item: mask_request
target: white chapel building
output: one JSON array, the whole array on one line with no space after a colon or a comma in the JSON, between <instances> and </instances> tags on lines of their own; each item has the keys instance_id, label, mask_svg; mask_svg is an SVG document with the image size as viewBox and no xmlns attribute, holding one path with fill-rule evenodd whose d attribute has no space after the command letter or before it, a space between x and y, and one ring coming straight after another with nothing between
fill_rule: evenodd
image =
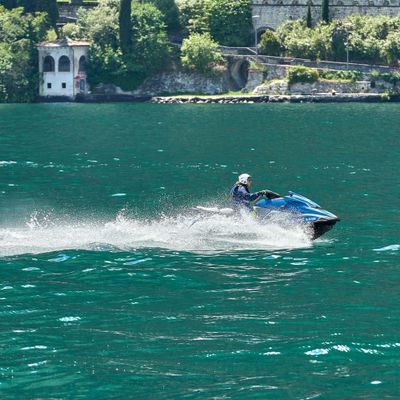
<instances>
[{"instance_id":1,"label":"white chapel building","mask_svg":"<svg viewBox=\"0 0 400 400\"><path fill-rule=\"evenodd\" d=\"M88 88L86 77L86 67L87 53L90 46L90 42L78 40L73 40L69 38L59 40L39 43L37 46L39 54L39 71L41 79L39 93L40 97L65 97L73 100L79 94L87 94Z\"/></svg>"}]
</instances>

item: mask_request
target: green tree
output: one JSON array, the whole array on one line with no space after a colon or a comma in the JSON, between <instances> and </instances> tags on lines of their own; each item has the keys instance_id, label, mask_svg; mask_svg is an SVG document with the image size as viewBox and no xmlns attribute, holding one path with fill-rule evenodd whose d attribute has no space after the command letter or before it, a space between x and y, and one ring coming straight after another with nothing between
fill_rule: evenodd
<instances>
[{"instance_id":1,"label":"green tree","mask_svg":"<svg viewBox=\"0 0 400 400\"><path fill-rule=\"evenodd\" d=\"M174 32L179 30L180 28L179 15L179 11L175 0L146 0L144 1L152 4L157 7L157 9L161 11L164 17L164 21L169 32Z\"/></svg>"},{"instance_id":2,"label":"green tree","mask_svg":"<svg viewBox=\"0 0 400 400\"><path fill-rule=\"evenodd\" d=\"M279 56L281 52L281 45L277 36L273 31L269 30L268 30L262 34L260 39L259 46L259 53L262 54L274 56Z\"/></svg>"},{"instance_id":3,"label":"green tree","mask_svg":"<svg viewBox=\"0 0 400 400\"><path fill-rule=\"evenodd\" d=\"M181 61L183 66L190 70L208 74L211 73L214 66L222 63L223 61L222 53L219 49L218 45L211 37L208 33L201 34L197 33L193 33L186 39L184 39L181 50Z\"/></svg>"},{"instance_id":4,"label":"green tree","mask_svg":"<svg viewBox=\"0 0 400 400\"><path fill-rule=\"evenodd\" d=\"M179 19L180 25L184 35L194 32L199 33L203 33L208 31L208 26L205 9L205 0L176 0L176 4L178 8L179 14Z\"/></svg>"},{"instance_id":5,"label":"green tree","mask_svg":"<svg viewBox=\"0 0 400 400\"><path fill-rule=\"evenodd\" d=\"M308 1L307 6L307 12L306 21L306 25L308 28L312 28L312 21L311 6L310 1Z\"/></svg>"},{"instance_id":6,"label":"green tree","mask_svg":"<svg viewBox=\"0 0 400 400\"><path fill-rule=\"evenodd\" d=\"M206 15L209 31L214 40L223 45L232 46L245 46L249 44L251 40L252 22L252 16L250 0L205 0Z\"/></svg>"},{"instance_id":7,"label":"green tree","mask_svg":"<svg viewBox=\"0 0 400 400\"><path fill-rule=\"evenodd\" d=\"M43 11L47 13L48 15L51 26L57 31L57 22L59 18L59 12L58 7L57 0L45 0L41 2L41 6L39 5L36 11Z\"/></svg>"},{"instance_id":8,"label":"green tree","mask_svg":"<svg viewBox=\"0 0 400 400\"><path fill-rule=\"evenodd\" d=\"M133 3L131 16L132 22L132 44L130 53L127 59L129 69L135 72L140 76L146 77L159 71L168 64L170 50L169 52L168 40L163 14L152 4L146 4Z\"/></svg>"},{"instance_id":9,"label":"green tree","mask_svg":"<svg viewBox=\"0 0 400 400\"><path fill-rule=\"evenodd\" d=\"M131 45L132 28L131 19L131 4L132 0L120 0L119 17L119 28L120 46L123 53L124 54L128 53L130 49Z\"/></svg>"},{"instance_id":10,"label":"green tree","mask_svg":"<svg viewBox=\"0 0 400 400\"><path fill-rule=\"evenodd\" d=\"M100 0L97 7L89 11L82 9L78 12L78 24L81 37L91 40L92 44L90 49L87 68L88 78L91 84L95 85L99 83L113 83L127 90L135 89L145 78L159 71L169 64L169 46L162 13L152 4L133 2L131 8L131 38L129 47L123 52L120 43L119 12L119 0Z\"/></svg>"},{"instance_id":11,"label":"green tree","mask_svg":"<svg viewBox=\"0 0 400 400\"><path fill-rule=\"evenodd\" d=\"M322 20L327 23L330 21L329 10L329 0L322 0Z\"/></svg>"},{"instance_id":12,"label":"green tree","mask_svg":"<svg viewBox=\"0 0 400 400\"><path fill-rule=\"evenodd\" d=\"M381 53L382 57L388 64L393 65L397 65L400 58L400 31L389 33L385 40L384 44L381 49Z\"/></svg>"},{"instance_id":13,"label":"green tree","mask_svg":"<svg viewBox=\"0 0 400 400\"><path fill-rule=\"evenodd\" d=\"M38 59L37 50L35 44L41 41L45 38L47 28L46 13L29 14L25 14L21 8L13 9L9 11L0 6L0 102L26 102L33 101L37 95L39 82L38 63Z\"/></svg>"},{"instance_id":14,"label":"green tree","mask_svg":"<svg viewBox=\"0 0 400 400\"><path fill-rule=\"evenodd\" d=\"M48 21L51 26L55 29L57 28L57 23L59 16L57 0L0 0L0 5L2 5L8 9L12 9L18 7L23 7L25 12L27 13L42 12L46 12L48 16Z\"/></svg>"}]
</instances>

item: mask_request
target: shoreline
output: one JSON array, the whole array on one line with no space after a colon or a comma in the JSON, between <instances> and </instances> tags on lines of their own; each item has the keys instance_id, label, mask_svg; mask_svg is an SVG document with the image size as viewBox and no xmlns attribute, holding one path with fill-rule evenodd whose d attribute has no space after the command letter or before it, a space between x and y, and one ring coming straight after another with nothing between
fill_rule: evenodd
<instances>
[{"instance_id":1,"label":"shoreline","mask_svg":"<svg viewBox=\"0 0 400 400\"><path fill-rule=\"evenodd\" d=\"M383 94L368 94L350 93L342 94L323 93L325 94L305 95L255 95L233 96L226 96L222 95L214 96L155 96L150 99L150 103L165 104L244 104L267 103L337 103L360 102L368 103L387 102L395 102L400 101L400 96L390 96Z\"/></svg>"},{"instance_id":2,"label":"shoreline","mask_svg":"<svg viewBox=\"0 0 400 400\"><path fill-rule=\"evenodd\" d=\"M152 96L140 97L129 95L96 95L80 96L74 99L63 97L54 97L38 98L36 103L58 103L62 102L87 103L104 103L133 102L160 104L249 104L272 103L351 103L349 102L373 103L400 102L400 95L390 95L383 93L322 93L310 95L210 95L194 95Z\"/></svg>"}]
</instances>

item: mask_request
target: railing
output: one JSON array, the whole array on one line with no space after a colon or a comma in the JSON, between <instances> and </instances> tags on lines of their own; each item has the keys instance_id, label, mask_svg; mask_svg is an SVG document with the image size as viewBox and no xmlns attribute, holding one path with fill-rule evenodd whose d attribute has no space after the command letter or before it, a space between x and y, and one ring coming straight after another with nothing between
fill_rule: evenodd
<instances>
[{"instance_id":1,"label":"railing","mask_svg":"<svg viewBox=\"0 0 400 400\"><path fill-rule=\"evenodd\" d=\"M255 48L247 47L236 47L220 46L221 51L226 55L232 55L240 57L247 57L262 64L293 65L302 65L314 68L324 68L336 70L357 70L368 73L373 70L377 70L381 72L390 72L399 71L399 68L398 68L376 64L365 64L361 63L330 61L314 61L310 59L297 58L293 57L270 56L264 55L256 55Z\"/></svg>"}]
</instances>

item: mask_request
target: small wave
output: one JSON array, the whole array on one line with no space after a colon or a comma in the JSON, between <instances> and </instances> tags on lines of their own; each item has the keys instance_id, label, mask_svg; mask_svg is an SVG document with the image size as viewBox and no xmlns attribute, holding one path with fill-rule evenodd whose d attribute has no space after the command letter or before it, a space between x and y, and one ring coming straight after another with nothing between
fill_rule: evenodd
<instances>
[{"instance_id":1,"label":"small wave","mask_svg":"<svg viewBox=\"0 0 400 400\"><path fill-rule=\"evenodd\" d=\"M392 251L396 251L400 250L400 244L392 244L394 245L389 245L381 248L373 249L373 251L379 252Z\"/></svg>"},{"instance_id":2,"label":"small wave","mask_svg":"<svg viewBox=\"0 0 400 400\"><path fill-rule=\"evenodd\" d=\"M146 219L128 215L123 211L118 214L115 220L106 222L80 221L74 223L62 220L46 215L40 218L35 213L25 227L17 228L6 228L0 229L0 256L6 256L30 253L34 254L54 251L78 249L100 251L106 249L130 250L141 248L162 248L174 251L201 252L216 252L250 250L261 250L301 248L310 246L311 242L310 237L303 226L297 222L286 219L259 221L250 215L231 216L219 215L200 216L196 213L187 212L171 216L164 215L155 219Z\"/></svg>"}]
</instances>

